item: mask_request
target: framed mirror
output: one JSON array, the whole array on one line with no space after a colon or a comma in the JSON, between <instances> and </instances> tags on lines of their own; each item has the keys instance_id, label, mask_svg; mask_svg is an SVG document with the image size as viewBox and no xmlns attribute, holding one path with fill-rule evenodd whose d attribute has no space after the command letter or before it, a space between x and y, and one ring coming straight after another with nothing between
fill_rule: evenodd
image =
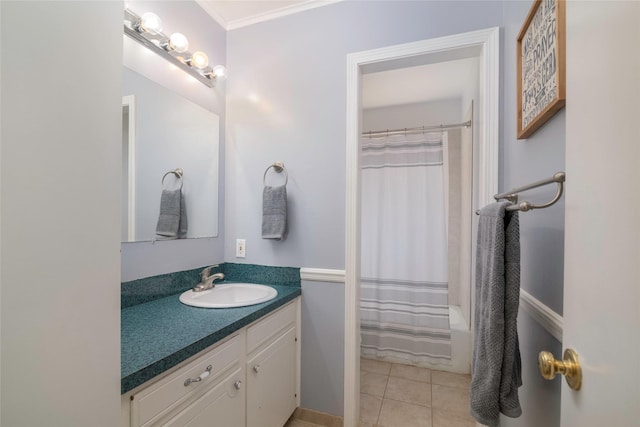
<instances>
[{"instance_id":1,"label":"framed mirror","mask_svg":"<svg viewBox=\"0 0 640 427\"><path fill-rule=\"evenodd\" d=\"M186 216L186 233L180 234L180 238L195 238L214 237L218 235L219 116L124 66L123 75L123 92L122 219L121 242L135 242L172 239L159 232L163 225L159 221L161 210L161 198L163 198L163 216L167 208L167 194L181 191L182 219ZM171 172L179 169L182 175Z\"/></svg>"}]
</instances>

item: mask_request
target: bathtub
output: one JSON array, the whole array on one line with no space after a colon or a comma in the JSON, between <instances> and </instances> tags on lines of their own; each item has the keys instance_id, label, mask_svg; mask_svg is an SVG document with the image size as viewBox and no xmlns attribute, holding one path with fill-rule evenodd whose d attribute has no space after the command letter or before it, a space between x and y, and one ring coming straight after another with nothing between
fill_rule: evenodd
<instances>
[{"instance_id":1,"label":"bathtub","mask_svg":"<svg viewBox=\"0 0 640 427\"><path fill-rule=\"evenodd\" d=\"M469 374L471 365L471 335L470 330L459 306L449 306L450 323L452 346L452 358L449 365L446 365L448 369L444 367L438 369L458 373Z\"/></svg>"},{"instance_id":2,"label":"bathtub","mask_svg":"<svg viewBox=\"0 0 640 427\"><path fill-rule=\"evenodd\" d=\"M449 306L451 337L451 360L436 360L425 362L413 363L405 360L387 356L383 357L368 354L363 350L361 350L361 357L387 361L395 363L405 364L443 371L465 374L470 374L471 358L471 338L470 329L466 322L461 310L460 306Z\"/></svg>"}]
</instances>

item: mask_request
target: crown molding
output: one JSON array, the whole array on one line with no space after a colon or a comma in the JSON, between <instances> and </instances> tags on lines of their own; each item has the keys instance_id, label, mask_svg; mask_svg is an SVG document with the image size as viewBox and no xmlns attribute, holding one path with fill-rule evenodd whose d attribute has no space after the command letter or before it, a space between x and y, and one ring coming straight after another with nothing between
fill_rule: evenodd
<instances>
[{"instance_id":1,"label":"crown molding","mask_svg":"<svg viewBox=\"0 0 640 427\"><path fill-rule=\"evenodd\" d=\"M203 0L195 0L198 5L225 30L228 30L228 26L229 24L223 16L218 13L216 9L212 6L211 1Z\"/></svg>"},{"instance_id":2,"label":"crown molding","mask_svg":"<svg viewBox=\"0 0 640 427\"><path fill-rule=\"evenodd\" d=\"M266 12L248 16L244 18L228 21L220 14L216 10L211 1L203 0L195 0L211 17L227 31L244 27L289 15L324 6L339 2L344 0L308 0L304 2L276 9Z\"/></svg>"}]
</instances>

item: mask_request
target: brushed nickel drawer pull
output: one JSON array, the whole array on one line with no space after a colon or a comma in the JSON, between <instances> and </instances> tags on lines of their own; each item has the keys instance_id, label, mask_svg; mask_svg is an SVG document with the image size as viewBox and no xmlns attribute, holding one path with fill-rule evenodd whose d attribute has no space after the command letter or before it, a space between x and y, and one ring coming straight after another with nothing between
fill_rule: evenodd
<instances>
[{"instance_id":1,"label":"brushed nickel drawer pull","mask_svg":"<svg viewBox=\"0 0 640 427\"><path fill-rule=\"evenodd\" d=\"M201 375L194 379L189 378L185 380L184 385L185 387L190 385L191 383L200 382L202 381L210 375L212 369L212 365L208 365L205 371Z\"/></svg>"}]
</instances>

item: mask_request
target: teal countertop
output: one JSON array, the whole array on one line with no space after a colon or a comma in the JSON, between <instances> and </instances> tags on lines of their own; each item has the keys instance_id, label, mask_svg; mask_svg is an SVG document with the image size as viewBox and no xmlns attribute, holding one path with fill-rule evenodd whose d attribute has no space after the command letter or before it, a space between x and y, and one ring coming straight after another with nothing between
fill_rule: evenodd
<instances>
[{"instance_id":1,"label":"teal countertop","mask_svg":"<svg viewBox=\"0 0 640 427\"><path fill-rule=\"evenodd\" d=\"M301 288L297 286L288 286L268 285L277 290L278 296L271 301L247 307L220 309L196 308L179 303L179 293L127 308L121 309L121 393L124 394L219 341L236 331L301 295Z\"/></svg>"}]
</instances>

